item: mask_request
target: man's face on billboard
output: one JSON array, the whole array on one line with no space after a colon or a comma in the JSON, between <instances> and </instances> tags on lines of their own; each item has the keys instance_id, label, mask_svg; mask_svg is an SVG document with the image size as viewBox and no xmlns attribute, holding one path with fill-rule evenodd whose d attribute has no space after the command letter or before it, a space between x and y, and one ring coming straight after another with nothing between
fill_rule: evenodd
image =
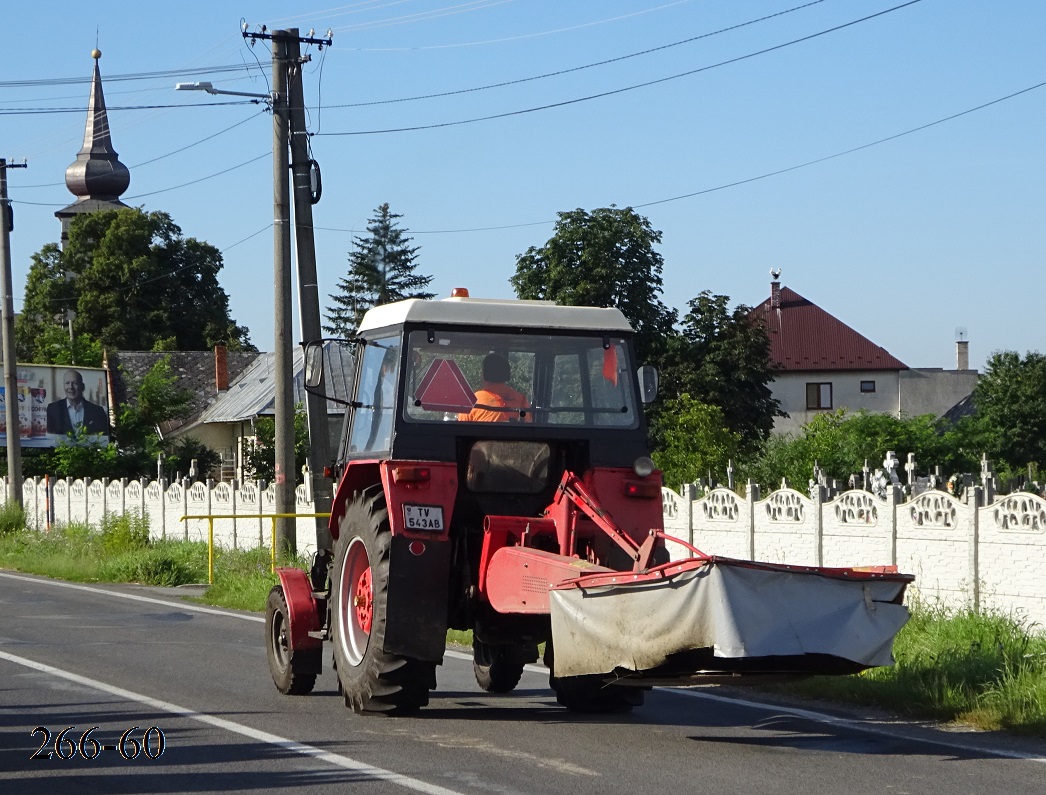
<instances>
[{"instance_id":1,"label":"man's face on billboard","mask_svg":"<svg viewBox=\"0 0 1046 795\"><path fill-rule=\"evenodd\" d=\"M84 390L84 384L81 375L75 371L66 371L63 382L64 390L66 397L77 404L82 398Z\"/></svg>"}]
</instances>

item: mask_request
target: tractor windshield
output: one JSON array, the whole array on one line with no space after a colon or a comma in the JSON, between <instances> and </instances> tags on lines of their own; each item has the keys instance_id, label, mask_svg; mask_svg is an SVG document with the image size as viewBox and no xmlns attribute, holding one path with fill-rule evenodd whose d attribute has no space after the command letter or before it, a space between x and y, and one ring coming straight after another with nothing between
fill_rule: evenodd
<instances>
[{"instance_id":1,"label":"tractor windshield","mask_svg":"<svg viewBox=\"0 0 1046 795\"><path fill-rule=\"evenodd\" d=\"M448 330L428 330L409 333L404 413L409 422L523 422L537 425L634 427L638 426L633 369L626 341L619 336L584 336L560 334L477 333Z\"/></svg>"}]
</instances>

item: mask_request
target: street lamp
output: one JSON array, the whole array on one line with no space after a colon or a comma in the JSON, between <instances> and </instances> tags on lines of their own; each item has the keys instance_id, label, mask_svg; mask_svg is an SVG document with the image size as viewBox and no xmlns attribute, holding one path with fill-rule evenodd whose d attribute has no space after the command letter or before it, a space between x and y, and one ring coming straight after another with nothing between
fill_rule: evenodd
<instances>
[{"instance_id":1,"label":"street lamp","mask_svg":"<svg viewBox=\"0 0 1046 795\"><path fill-rule=\"evenodd\" d=\"M286 38L273 39L273 90L266 95L217 89L209 82L177 83L174 89L204 91L213 95L229 94L267 100L273 115L274 277L274 354L275 388L274 403L275 425L275 513L286 515L295 513L295 465L294 442L293 364L291 321L291 243L289 234L290 214L289 109L288 105L287 46ZM275 528L277 545L285 551L295 552L294 525L285 518L280 518Z\"/></svg>"},{"instance_id":2,"label":"street lamp","mask_svg":"<svg viewBox=\"0 0 1046 795\"><path fill-rule=\"evenodd\" d=\"M210 81L199 81L197 82L180 82L176 84L175 90L198 91L204 91L213 95L229 95L242 96L260 99L264 99L271 104L275 104L277 97L275 91L264 94L259 93L243 92L220 89L216 89Z\"/></svg>"}]
</instances>

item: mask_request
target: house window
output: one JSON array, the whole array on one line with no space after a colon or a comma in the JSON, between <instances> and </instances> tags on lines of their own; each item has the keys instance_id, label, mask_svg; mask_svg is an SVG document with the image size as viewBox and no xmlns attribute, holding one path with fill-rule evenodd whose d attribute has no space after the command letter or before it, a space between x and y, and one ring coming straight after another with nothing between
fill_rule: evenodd
<instances>
[{"instance_id":1,"label":"house window","mask_svg":"<svg viewBox=\"0 0 1046 795\"><path fill-rule=\"evenodd\" d=\"M807 383L806 387L807 401L807 409L832 409L832 384L830 383Z\"/></svg>"},{"instance_id":2,"label":"house window","mask_svg":"<svg viewBox=\"0 0 1046 795\"><path fill-rule=\"evenodd\" d=\"M860 382L860 393L876 393L876 382L873 380L865 380Z\"/></svg>"}]
</instances>

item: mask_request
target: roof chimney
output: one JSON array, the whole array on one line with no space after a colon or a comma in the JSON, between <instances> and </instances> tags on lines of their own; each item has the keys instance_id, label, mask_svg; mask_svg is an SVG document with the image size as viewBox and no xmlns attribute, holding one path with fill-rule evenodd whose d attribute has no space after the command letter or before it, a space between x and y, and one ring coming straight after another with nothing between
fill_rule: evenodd
<instances>
[{"instance_id":1,"label":"roof chimney","mask_svg":"<svg viewBox=\"0 0 1046 795\"><path fill-rule=\"evenodd\" d=\"M780 285L779 278L782 270L778 269L771 269L770 274L772 278L771 285L771 309L779 310L781 306L780 293Z\"/></svg>"},{"instance_id":2,"label":"roof chimney","mask_svg":"<svg viewBox=\"0 0 1046 795\"><path fill-rule=\"evenodd\" d=\"M969 369L969 340L958 340L956 343L956 369L962 371Z\"/></svg>"},{"instance_id":3,"label":"roof chimney","mask_svg":"<svg viewBox=\"0 0 1046 795\"><path fill-rule=\"evenodd\" d=\"M214 347L215 377L216 389L219 393L227 391L229 387L228 354L227 348L223 345L217 345Z\"/></svg>"}]
</instances>

